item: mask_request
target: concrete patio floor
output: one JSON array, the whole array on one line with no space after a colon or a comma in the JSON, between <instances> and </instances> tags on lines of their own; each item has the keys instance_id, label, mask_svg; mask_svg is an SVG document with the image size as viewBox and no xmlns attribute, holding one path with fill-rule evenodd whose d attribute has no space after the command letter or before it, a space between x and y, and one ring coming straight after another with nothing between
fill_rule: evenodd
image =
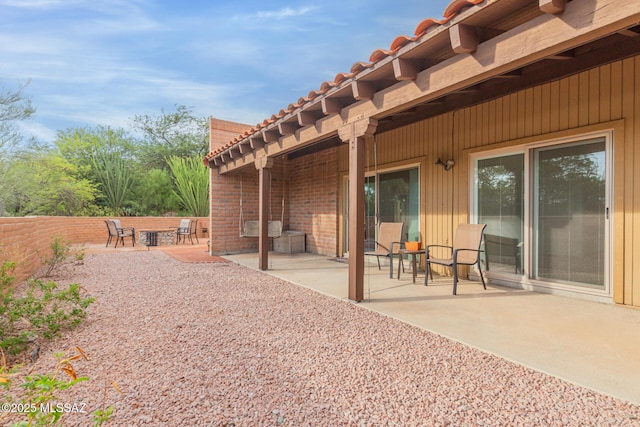
<instances>
[{"instance_id":1,"label":"concrete patio floor","mask_svg":"<svg viewBox=\"0 0 640 427\"><path fill-rule=\"evenodd\" d=\"M463 281L458 285L458 296L452 296L452 279L448 277L437 278L427 287L423 286L423 274L419 274L416 283L412 283L410 270L402 274L400 280L389 278L388 266L379 271L376 264L366 264L364 282L365 300L358 305L507 359L514 362L620 399L640 405L640 310L631 308L515 289L488 284L486 291L479 282ZM348 266L329 257L304 253L291 255L270 252L268 274L342 300L347 300ZM257 270L258 256L254 253L225 256L228 260Z\"/></svg>"}]
</instances>

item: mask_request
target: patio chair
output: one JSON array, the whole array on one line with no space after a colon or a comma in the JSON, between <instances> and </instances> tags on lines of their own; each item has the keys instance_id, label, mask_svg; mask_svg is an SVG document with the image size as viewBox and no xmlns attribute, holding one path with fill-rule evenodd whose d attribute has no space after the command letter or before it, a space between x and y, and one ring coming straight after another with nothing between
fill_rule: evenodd
<instances>
[{"instance_id":1,"label":"patio chair","mask_svg":"<svg viewBox=\"0 0 640 427\"><path fill-rule=\"evenodd\" d=\"M200 244L197 235L197 231L198 219L190 221L189 235L189 239L193 245L193 237L195 237L196 243Z\"/></svg>"},{"instance_id":2,"label":"patio chair","mask_svg":"<svg viewBox=\"0 0 640 427\"><path fill-rule=\"evenodd\" d=\"M375 251L365 252L365 256L376 256L379 269L381 269L380 261L380 257L385 257L390 259L390 277L393 277L393 255L398 255L400 264L404 272L404 267L402 257L399 253L401 246L403 226L403 223L392 223L382 222L379 226L377 239L375 242Z\"/></svg>"},{"instance_id":3,"label":"patio chair","mask_svg":"<svg viewBox=\"0 0 640 427\"><path fill-rule=\"evenodd\" d=\"M115 236L115 247L116 249L119 241L122 243L122 247L125 244L124 239L126 237L132 237L132 246L135 246L135 227L122 227L120 221L116 219L106 220L105 221L108 231L108 240L106 246L108 246Z\"/></svg>"},{"instance_id":4,"label":"patio chair","mask_svg":"<svg viewBox=\"0 0 640 427\"><path fill-rule=\"evenodd\" d=\"M185 243L186 236L187 237L191 238L190 233L191 222L193 222L189 219L182 219L179 226L176 230L176 244L180 244L181 239L183 243Z\"/></svg>"},{"instance_id":5,"label":"patio chair","mask_svg":"<svg viewBox=\"0 0 640 427\"><path fill-rule=\"evenodd\" d=\"M431 268L431 264L441 265L451 267L453 271L453 295L456 295L457 290L458 274L457 269L458 265L467 265L471 266L477 264L484 289L486 290L486 284L481 270L480 259L482 235L487 224L460 224L456 230L454 238L453 246L435 245L427 245L425 258L428 275L425 271L425 281L424 285L427 286L429 275L433 281ZM449 248L451 251L451 258L430 258L430 249L435 247L444 248Z\"/></svg>"}]
</instances>

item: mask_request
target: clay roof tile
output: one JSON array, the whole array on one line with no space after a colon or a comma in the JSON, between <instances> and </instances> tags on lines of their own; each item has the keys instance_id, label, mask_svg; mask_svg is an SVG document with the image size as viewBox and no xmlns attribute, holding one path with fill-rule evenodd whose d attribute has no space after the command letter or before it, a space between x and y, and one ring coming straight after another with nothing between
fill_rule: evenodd
<instances>
[{"instance_id":1,"label":"clay roof tile","mask_svg":"<svg viewBox=\"0 0 640 427\"><path fill-rule=\"evenodd\" d=\"M373 63L357 62L352 66L350 71L354 74L357 74L361 72L366 69L370 68L374 65Z\"/></svg>"},{"instance_id":2,"label":"clay roof tile","mask_svg":"<svg viewBox=\"0 0 640 427\"><path fill-rule=\"evenodd\" d=\"M424 20L416 27L414 33L417 39L418 38L424 35L430 27L436 25L440 25L441 21L436 20L432 18L428 18Z\"/></svg>"},{"instance_id":3,"label":"clay roof tile","mask_svg":"<svg viewBox=\"0 0 640 427\"><path fill-rule=\"evenodd\" d=\"M395 52L404 46L416 40L415 38L403 35L396 37L390 46L391 51Z\"/></svg>"},{"instance_id":4,"label":"clay roof tile","mask_svg":"<svg viewBox=\"0 0 640 427\"><path fill-rule=\"evenodd\" d=\"M369 60L372 64L370 65L372 65L387 57L393 53L392 51L384 49L375 49L371 54Z\"/></svg>"}]
</instances>

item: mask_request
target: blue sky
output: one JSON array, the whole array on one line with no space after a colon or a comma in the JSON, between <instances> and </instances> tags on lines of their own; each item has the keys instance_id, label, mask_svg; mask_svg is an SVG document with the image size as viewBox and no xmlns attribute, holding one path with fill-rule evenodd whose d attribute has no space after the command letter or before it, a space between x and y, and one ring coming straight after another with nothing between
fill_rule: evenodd
<instances>
[{"instance_id":1,"label":"blue sky","mask_svg":"<svg viewBox=\"0 0 640 427\"><path fill-rule=\"evenodd\" d=\"M23 124L24 130L44 142L54 141L57 131L70 128L104 126L128 128L135 114L160 114L161 110L173 111L175 105L188 105L200 117L214 117L253 125L272 115L341 72L347 72L356 61L367 61L372 51L378 48L388 48L395 37L402 34L412 35L416 26L426 17L440 18L451 0L348 0L271 1L237 0L184 1L138 0L0 0L0 86L6 90L31 79L26 91L37 110L35 117Z\"/></svg>"}]
</instances>

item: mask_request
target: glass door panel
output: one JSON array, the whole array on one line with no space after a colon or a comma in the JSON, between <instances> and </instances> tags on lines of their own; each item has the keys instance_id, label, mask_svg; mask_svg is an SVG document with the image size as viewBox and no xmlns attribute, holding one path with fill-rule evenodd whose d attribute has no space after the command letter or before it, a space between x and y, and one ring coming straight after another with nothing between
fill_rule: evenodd
<instances>
[{"instance_id":1,"label":"glass door panel","mask_svg":"<svg viewBox=\"0 0 640 427\"><path fill-rule=\"evenodd\" d=\"M378 174L378 200L379 218L380 222L400 222L404 223L403 236L403 241L414 240L420 236L419 231L419 177L418 168Z\"/></svg>"},{"instance_id":2,"label":"glass door panel","mask_svg":"<svg viewBox=\"0 0 640 427\"><path fill-rule=\"evenodd\" d=\"M365 189L364 187L365 195L365 251L375 251L375 246L377 225L376 218L376 176L367 176L365 179Z\"/></svg>"},{"instance_id":3,"label":"glass door panel","mask_svg":"<svg viewBox=\"0 0 640 427\"><path fill-rule=\"evenodd\" d=\"M475 176L475 185L476 217L478 223L487 225L484 236L484 251L483 255L486 271L520 275L524 274L524 238L525 174L524 153L476 160Z\"/></svg>"},{"instance_id":4,"label":"glass door panel","mask_svg":"<svg viewBox=\"0 0 640 427\"><path fill-rule=\"evenodd\" d=\"M604 288L605 284L606 217L606 146L604 138L598 140L568 145L540 148L534 150L534 204L533 209L534 219L534 278L554 282L567 282L594 285Z\"/></svg>"}]
</instances>

